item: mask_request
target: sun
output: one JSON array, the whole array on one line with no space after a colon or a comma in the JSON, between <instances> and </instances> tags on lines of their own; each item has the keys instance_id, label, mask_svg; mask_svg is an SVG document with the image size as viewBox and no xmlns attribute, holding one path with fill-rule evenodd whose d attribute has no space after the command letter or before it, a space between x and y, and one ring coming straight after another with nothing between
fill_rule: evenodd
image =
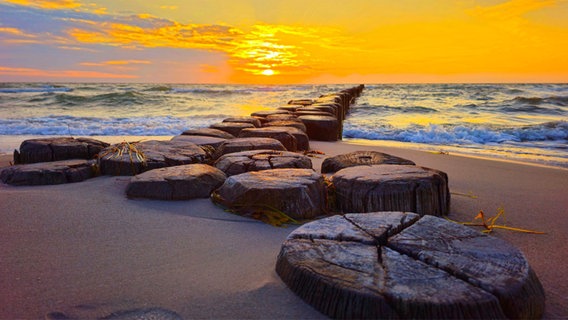
<instances>
[{"instance_id":1,"label":"sun","mask_svg":"<svg viewBox=\"0 0 568 320\"><path fill-rule=\"evenodd\" d=\"M262 75L271 76L275 74L274 70L270 69L266 69L261 72Z\"/></svg>"}]
</instances>

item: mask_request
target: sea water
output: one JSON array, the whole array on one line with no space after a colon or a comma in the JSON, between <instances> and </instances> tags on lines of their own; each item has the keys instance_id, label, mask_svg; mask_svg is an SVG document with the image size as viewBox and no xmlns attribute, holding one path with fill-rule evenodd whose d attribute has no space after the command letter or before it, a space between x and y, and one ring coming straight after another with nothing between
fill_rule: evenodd
<instances>
[{"instance_id":1,"label":"sea water","mask_svg":"<svg viewBox=\"0 0 568 320\"><path fill-rule=\"evenodd\" d=\"M445 152L455 152L533 162L568 168L568 84L366 84L364 92L352 107L344 125L343 140ZM287 103L289 99L314 98L322 94L336 92L354 85L233 85L73 83L0 83L0 136L42 135L91 136L175 136L188 129L206 127L227 117L248 115L256 111L274 109ZM0 152L11 152L13 147L0 144Z\"/></svg>"}]
</instances>

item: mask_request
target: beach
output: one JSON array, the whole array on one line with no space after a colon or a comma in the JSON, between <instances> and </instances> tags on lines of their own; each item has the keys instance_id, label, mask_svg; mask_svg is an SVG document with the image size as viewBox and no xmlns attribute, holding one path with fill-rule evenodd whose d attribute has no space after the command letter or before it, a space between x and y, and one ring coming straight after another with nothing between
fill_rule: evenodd
<instances>
[{"instance_id":1,"label":"beach","mask_svg":"<svg viewBox=\"0 0 568 320\"><path fill-rule=\"evenodd\" d=\"M207 199L184 201L130 200L125 197L125 190L130 178L102 176L79 183L49 186L19 187L0 185L0 225L2 281L0 285L0 319L21 319L42 318L51 312L60 312L72 318L90 318L103 317L117 311L141 308L158 307L173 311L186 319L211 318L240 319L247 318L316 319L324 316L297 297L287 288L274 271L276 259L282 243L297 226L280 228L225 212ZM497 229L492 234L511 243L522 251L542 283L546 294L545 319L568 318L568 234L568 193L566 189L568 170L564 169L433 152L428 152L382 146L378 143L365 145L343 142L312 142L310 147L326 154L311 159L317 172L324 157L360 150L375 150L412 160L418 165L441 170L448 174L452 200L449 218L458 221L471 221L481 209L490 217L502 206L508 226L547 232L539 235ZM1 157L1 166L9 165L10 155Z\"/></svg>"}]
</instances>

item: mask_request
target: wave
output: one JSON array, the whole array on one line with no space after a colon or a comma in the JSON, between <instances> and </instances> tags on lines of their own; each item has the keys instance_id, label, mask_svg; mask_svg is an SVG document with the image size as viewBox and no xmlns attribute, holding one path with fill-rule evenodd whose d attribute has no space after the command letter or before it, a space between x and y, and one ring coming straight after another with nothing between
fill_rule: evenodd
<instances>
[{"instance_id":1,"label":"wave","mask_svg":"<svg viewBox=\"0 0 568 320\"><path fill-rule=\"evenodd\" d=\"M401 113L430 113L439 112L438 110L431 108L419 106L399 106L377 105L372 105L364 103L356 106L352 109L354 113L360 114L364 117L364 114L369 112L374 113L386 111L388 112Z\"/></svg>"},{"instance_id":2,"label":"wave","mask_svg":"<svg viewBox=\"0 0 568 320\"><path fill-rule=\"evenodd\" d=\"M214 114L216 115L195 116L183 118L170 116L152 117L119 117L111 118L89 117L59 116L53 116L29 118L7 119L0 119L0 135L72 135L77 136L81 135L88 136L98 135L105 136L128 135L139 136L154 135L158 136L165 135L178 135L182 132L188 129L207 127L212 124L219 122L223 119L229 117L227 115Z\"/></svg>"},{"instance_id":3,"label":"wave","mask_svg":"<svg viewBox=\"0 0 568 320\"><path fill-rule=\"evenodd\" d=\"M57 86L44 86L42 87L22 87L4 88L0 88L0 93L42 93L63 92L70 92L74 90L72 88Z\"/></svg>"},{"instance_id":4,"label":"wave","mask_svg":"<svg viewBox=\"0 0 568 320\"><path fill-rule=\"evenodd\" d=\"M67 106L80 106L92 104L100 104L108 106L136 105L146 104L151 97L135 91L126 91L124 92L107 93L95 95L76 95L63 93L55 95L55 103Z\"/></svg>"},{"instance_id":5,"label":"wave","mask_svg":"<svg viewBox=\"0 0 568 320\"><path fill-rule=\"evenodd\" d=\"M417 126L401 129L390 126L386 126L374 128L364 127L357 127L347 123L344 132L344 137L373 140L391 140L403 142L408 142L432 144L486 144L510 142L523 142L556 141L561 145L563 140L568 140L568 122L564 121L559 121L555 122L549 122L537 125L511 128L496 128L467 126L463 125L455 126L443 126L439 125Z\"/></svg>"},{"instance_id":6,"label":"wave","mask_svg":"<svg viewBox=\"0 0 568 320\"><path fill-rule=\"evenodd\" d=\"M534 105L547 104L551 104L559 106L568 106L568 96L553 96L541 98L539 97L526 97L518 96L513 99L504 102L509 102L515 104L527 104Z\"/></svg>"}]
</instances>

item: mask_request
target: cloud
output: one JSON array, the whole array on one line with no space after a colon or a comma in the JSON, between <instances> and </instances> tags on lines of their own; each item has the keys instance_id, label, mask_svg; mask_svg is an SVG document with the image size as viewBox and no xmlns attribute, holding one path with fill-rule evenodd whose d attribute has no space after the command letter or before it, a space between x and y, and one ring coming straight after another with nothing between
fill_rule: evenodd
<instances>
[{"instance_id":1,"label":"cloud","mask_svg":"<svg viewBox=\"0 0 568 320\"><path fill-rule=\"evenodd\" d=\"M507 19L511 19L523 16L524 14L544 8L554 6L559 2L556 0L512 0L492 6L478 6L469 12L474 16L497 20Z\"/></svg>"},{"instance_id":2,"label":"cloud","mask_svg":"<svg viewBox=\"0 0 568 320\"><path fill-rule=\"evenodd\" d=\"M111 79L128 79L139 78L136 75L124 74L109 73L93 71L73 70L47 70L31 68L23 68L0 66L0 75L9 76L39 78L88 78Z\"/></svg>"},{"instance_id":3,"label":"cloud","mask_svg":"<svg viewBox=\"0 0 568 320\"><path fill-rule=\"evenodd\" d=\"M69 9L73 9L81 7L81 4L74 0L3 0L6 2L19 5L26 6L36 7L44 9L56 10Z\"/></svg>"},{"instance_id":4,"label":"cloud","mask_svg":"<svg viewBox=\"0 0 568 320\"><path fill-rule=\"evenodd\" d=\"M108 61L98 62L86 62L80 63L80 65L87 66L112 66L121 65L142 64L151 64L151 61L145 60L106 60Z\"/></svg>"}]
</instances>

